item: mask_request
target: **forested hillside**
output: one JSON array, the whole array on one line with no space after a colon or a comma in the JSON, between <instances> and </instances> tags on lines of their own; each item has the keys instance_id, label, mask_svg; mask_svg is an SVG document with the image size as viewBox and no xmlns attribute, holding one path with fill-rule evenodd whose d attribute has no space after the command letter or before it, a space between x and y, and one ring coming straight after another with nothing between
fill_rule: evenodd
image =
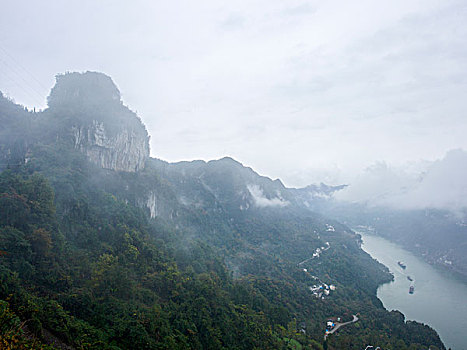
<instances>
[{"instance_id":1,"label":"forested hillside","mask_svg":"<svg viewBox=\"0 0 467 350\"><path fill-rule=\"evenodd\" d=\"M1 140L0 213L0 345L13 348L122 349L363 349L370 344L386 349L445 349L435 331L415 322L405 322L403 314L386 311L376 296L377 286L392 279L389 271L360 249L360 237L343 224L309 211L297 191L286 188L280 181L261 176L231 158L208 162L198 161L171 164L149 157L148 135L140 119L122 103L118 90L109 78L99 73L72 73L60 77L49 98L49 108L39 113L29 112L0 96ZM323 340L327 320L332 317L350 320L354 314L359 320Z\"/></svg>"},{"instance_id":2,"label":"forested hillside","mask_svg":"<svg viewBox=\"0 0 467 350\"><path fill-rule=\"evenodd\" d=\"M324 215L331 216L352 227L363 226L371 232L397 243L416 254L429 263L451 273L467 282L467 257L464 253L467 245L467 228L465 213L436 208L414 209L399 209L381 206L375 206L359 203L340 202L332 198L321 200L319 204L315 205L314 209Z\"/></svg>"}]
</instances>

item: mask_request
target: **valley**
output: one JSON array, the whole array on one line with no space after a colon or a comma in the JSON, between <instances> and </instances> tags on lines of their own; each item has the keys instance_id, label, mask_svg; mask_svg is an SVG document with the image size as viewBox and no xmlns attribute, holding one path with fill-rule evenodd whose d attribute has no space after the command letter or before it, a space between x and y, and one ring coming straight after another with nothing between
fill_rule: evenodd
<instances>
[{"instance_id":1,"label":"valley","mask_svg":"<svg viewBox=\"0 0 467 350\"><path fill-rule=\"evenodd\" d=\"M462 349L466 346L463 331L467 326L465 315L467 311L465 301L467 297L467 287L462 281L439 268L433 267L409 251L385 239L366 232L361 232L363 239L363 249L379 261L389 267L394 276L394 281L379 287L377 294L387 309L397 309L404 313L408 319L415 320L430 325L436 329L447 346L453 349ZM402 258L407 265L406 270L402 270L396 261ZM413 296L408 293L409 285L415 285L415 290ZM413 283L407 279L407 275L413 276Z\"/></svg>"},{"instance_id":2,"label":"valley","mask_svg":"<svg viewBox=\"0 0 467 350\"><path fill-rule=\"evenodd\" d=\"M379 286L394 279L388 269L361 249L361 237L344 224L311 210L303 201L309 190L288 189L279 179L273 180L229 157L217 160L169 163L149 156L149 135L139 117L124 105L119 92L109 76L94 72L60 74L49 98L49 108L39 113L29 111L0 95L0 149L2 160L0 179L0 245L1 271L0 306L3 312L2 342L21 342L26 349L33 342L46 342L50 333L69 347L77 349L288 349L292 341L303 349L360 349L376 343L383 348L418 349L446 349L433 328L406 319L400 312L386 310L376 295ZM334 315L349 318L358 313L356 325L344 327L324 340L325 320ZM330 295L317 298L310 289L318 281Z\"/></svg>"}]
</instances>

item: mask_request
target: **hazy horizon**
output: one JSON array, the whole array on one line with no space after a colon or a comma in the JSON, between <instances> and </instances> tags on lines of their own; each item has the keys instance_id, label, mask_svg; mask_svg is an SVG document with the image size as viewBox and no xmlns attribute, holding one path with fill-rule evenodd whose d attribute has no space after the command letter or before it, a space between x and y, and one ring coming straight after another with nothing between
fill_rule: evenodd
<instances>
[{"instance_id":1,"label":"hazy horizon","mask_svg":"<svg viewBox=\"0 0 467 350\"><path fill-rule=\"evenodd\" d=\"M19 103L29 107L43 108L56 74L68 71L100 71L111 76L121 91L124 102L142 118L151 136L151 156L169 161L202 159L207 160L230 156L266 176L281 179L287 186L301 186L322 182L334 185L352 182L376 164L384 163L390 168L403 168L410 172L422 171L432 162L443 159L450 150L467 149L466 95L467 91L467 53L465 48L467 7L463 1L359 2L332 1L324 4L312 1L273 2L251 1L225 5L212 1L195 4L183 1L171 3L140 1L130 3L73 1L63 4L58 1L31 2L19 1L5 5L0 17L0 90Z\"/></svg>"}]
</instances>

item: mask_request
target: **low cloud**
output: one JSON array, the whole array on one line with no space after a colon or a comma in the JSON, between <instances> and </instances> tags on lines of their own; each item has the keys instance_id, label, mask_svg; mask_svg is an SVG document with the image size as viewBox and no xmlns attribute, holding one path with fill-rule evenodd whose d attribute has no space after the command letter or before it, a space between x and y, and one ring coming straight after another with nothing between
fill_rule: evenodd
<instances>
[{"instance_id":1,"label":"low cloud","mask_svg":"<svg viewBox=\"0 0 467 350\"><path fill-rule=\"evenodd\" d=\"M263 191L259 186L255 185L249 185L247 187L257 207L284 207L290 204L289 202L280 197L279 193L278 196L273 198L268 198L265 196Z\"/></svg>"},{"instance_id":2,"label":"low cloud","mask_svg":"<svg viewBox=\"0 0 467 350\"><path fill-rule=\"evenodd\" d=\"M336 200L365 203L371 206L385 206L397 209L420 209L429 208L444 209L454 211L461 211L467 209L467 153L463 149L449 151L443 158L425 165L424 170L417 173L410 172L408 168L403 169L392 167L384 163L378 163L370 167L346 188L335 195Z\"/></svg>"}]
</instances>

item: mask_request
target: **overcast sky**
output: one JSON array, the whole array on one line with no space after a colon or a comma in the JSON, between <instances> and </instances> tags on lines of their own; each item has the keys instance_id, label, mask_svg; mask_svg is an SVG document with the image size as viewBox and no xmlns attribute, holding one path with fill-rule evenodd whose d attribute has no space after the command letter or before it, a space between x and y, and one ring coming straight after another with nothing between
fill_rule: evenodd
<instances>
[{"instance_id":1,"label":"overcast sky","mask_svg":"<svg viewBox=\"0 0 467 350\"><path fill-rule=\"evenodd\" d=\"M348 181L356 173L379 160L398 166L408 161L441 159L449 149L467 148L467 1L444 0L279 1L275 0L221 1L88 1L26 1L16 0L2 2L0 17L0 90L23 105L43 107L56 73L91 70L103 72L111 76L121 91L124 103L137 112L145 123L151 136L151 155L169 161L219 158L228 154L265 175L281 178L287 185L301 185L321 181L335 184Z\"/></svg>"}]
</instances>

